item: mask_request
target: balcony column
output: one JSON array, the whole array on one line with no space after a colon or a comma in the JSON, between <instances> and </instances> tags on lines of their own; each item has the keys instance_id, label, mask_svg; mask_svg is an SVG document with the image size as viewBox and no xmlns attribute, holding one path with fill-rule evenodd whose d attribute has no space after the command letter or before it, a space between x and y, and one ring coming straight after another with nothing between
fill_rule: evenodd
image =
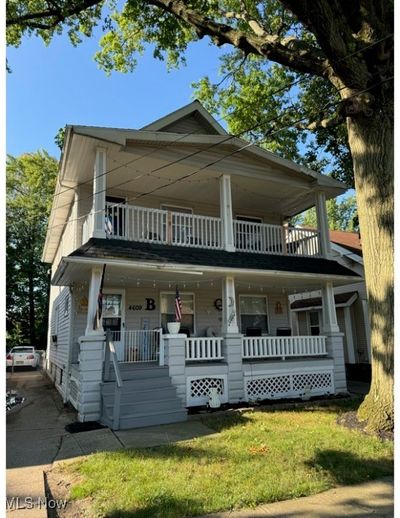
<instances>
[{"instance_id":1,"label":"balcony column","mask_svg":"<svg viewBox=\"0 0 400 518\"><path fill-rule=\"evenodd\" d=\"M323 257L326 258L331 254L331 249L329 231L329 226L327 213L326 206L326 197L324 191L317 191L316 194L316 204L315 202L319 234L320 238L320 245L321 249L320 251Z\"/></svg>"},{"instance_id":2,"label":"balcony column","mask_svg":"<svg viewBox=\"0 0 400 518\"><path fill-rule=\"evenodd\" d=\"M231 192L231 180L230 175L225 174L220 177L220 212L222 228L222 244L224 249L231 252L235 251L234 237Z\"/></svg>"},{"instance_id":3,"label":"balcony column","mask_svg":"<svg viewBox=\"0 0 400 518\"><path fill-rule=\"evenodd\" d=\"M99 238L106 238L105 227L105 210L106 188L106 149L101 147L97 147L95 159L93 183L93 205L94 221L92 237Z\"/></svg>"},{"instance_id":4,"label":"balcony column","mask_svg":"<svg viewBox=\"0 0 400 518\"><path fill-rule=\"evenodd\" d=\"M344 352L344 347L343 338L344 334L340 332L337 321L333 287L332 282L324 282L321 290L322 300L322 311L323 317L322 334L326 336L327 354L333 359L334 369L334 380L335 394L340 393L347 392Z\"/></svg>"},{"instance_id":5,"label":"balcony column","mask_svg":"<svg viewBox=\"0 0 400 518\"><path fill-rule=\"evenodd\" d=\"M236 307L235 286L234 277L230 276L226 276L222 282L222 331L223 335L238 334L237 315Z\"/></svg>"},{"instance_id":6,"label":"balcony column","mask_svg":"<svg viewBox=\"0 0 400 518\"><path fill-rule=\"evenodd\" d=\"M94 325L94 320L96 316L99 292L101 284L102 268L98 267L94 267L91 272L91 276L89 288L88 299L87 322L86 330L85 335L104 335L104 329L101 327L97 329L93 329Z\"/></svg>"}]
</instances>

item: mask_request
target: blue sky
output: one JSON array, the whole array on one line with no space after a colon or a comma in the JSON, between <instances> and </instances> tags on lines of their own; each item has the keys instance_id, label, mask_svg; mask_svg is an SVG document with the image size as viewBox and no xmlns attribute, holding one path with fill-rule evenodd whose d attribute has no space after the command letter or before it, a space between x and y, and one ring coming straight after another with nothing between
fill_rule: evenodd
<instances>
[{"instance_id":1,"label":"blue sky","mask_svg":"<svg viewBox=\"0 0 400 518\"><path fill-rule=\"evenodd\" d=\"M6 152L15 156L25 152L34 152L42 147L58 159L60 152L53 140L59 129L67 124L77 124L116 127L138 128L183 106L193 100L192 83L207 75L214 81L218 78L219 57L225 50L209 44L207 39L191 44L187 53L187 65L168 72L165 63L153 58L151 50L138 59L138 65L134 72L126 74L114 72L110 77L97 67L93 57L99 46L101 32L98 28L92 38L86 39L78 47L73 47L66 35L58 36L46 47L40 38L34 37L25 39L19 48L9 48L7 54L12 73L7 75L7 112L6 127L7 131ZM349 190L345 196L354 193Z\"/></svg>"},{"instance_id":2,"label":"blue sky","mask_svg":"<svg viewBox=\"0 0 400 518\"><path fill-rule=\"evenodd\" d=\"M43 148L54 156L59 157L59 151L53 140L57 130L67 124L78 124L138 128L192 101L191 83L206 75L216 78L218 69L218 56L222 51L204 41L191 45L187 58L187 66L168 73L165 63L155 60L150 52L141 58L135 71L128 74L114 73L109 77L97 67L93 57L98 47L99 34L77 46L73 47L66 36L56 37L47 48L39 38L27 38L18 49L8 48L7 57L13 73L7 75L7 153L15 155Z\"/></svg>"}]
</instances>

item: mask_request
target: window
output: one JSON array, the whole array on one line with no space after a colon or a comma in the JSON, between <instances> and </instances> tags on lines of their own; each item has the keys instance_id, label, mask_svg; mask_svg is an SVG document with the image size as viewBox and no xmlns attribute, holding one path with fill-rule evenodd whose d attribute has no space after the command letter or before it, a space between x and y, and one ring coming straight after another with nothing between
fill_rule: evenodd
<instances>
[{"instance_id":1,"label":"window","mask_svg":"<svg viewBox=\"0 0 400 518\"><path fill-rule=\"evenodd\" d=\"M248 222L255 223L261 223L263 222L262 218L256 217L245 216L237 215L236 218L236 220Z\"/></svg>"},{"instance_id":2,"label":"window","mask_svg":"<svg viewBox=\"0 0 400 518\"><path fill-rule=\"evenodd\" d=\"M54 309L54 316L53 327L54 331L53 334L56 335L58 334L59 322L59 316L60 308L59 304L57 304Z\"/></svg>"},{"instance_id":3,"label":"window","mask_svg":"<svg viewBox=\"0 0 400 518\"><path fill-rule=\"evenodd\" d=\"M180 296L182 304L182 316L181 327L187 328L192 336L195 332L194 313L194 294L180 292ZM161 302L160 306L161 316L161 326L166 333L167 328L167 322L175 322L175 292L161 293Z\"/></svg>"},{"instance_id":4,"label":"window","mask_svg":"<svg viewBox=\"0 0 400 518\"><path fill-rule=\"evenodd\" d=\"M318 336L320 333L319 312L317 311L312 311L310 312L309 313L309 322L310 334L313 336Z\"/></svg>"},{"instance_id":5,"label":"window","mask_svg":"<svg viewBox=\"0 0 400 518\"><path fill-rule=\"evenodd\" d=\"M190 208L162 204L161 208L173 213L171 217L171 229L165 228L164 232L168 239L174 243L191 243L193 236L193 229L192 218L193 210Z\"/></svg>"},{"instance_id":6,"label":"window","mask_svg":"<svg viewBox=\"0 0 400 518\"><path fill-rule=\"evenodd\" d=\"M242 333L246 333L246 328L260 328L262 333L268 333L269 329L268 318L268 312L267 297L263 296L249 295L240 295L240 315L241 329Z\"/></svg>"},{"instance_id":7,"label":"window","mask_svg":"<svg viewBox=\"0 0 400 518\"><path fill-rule=\"evenodd\" d=\"M109 330L114 333L113 339L119 341L120 337L122 318L122 294L103 294L103 303L102 324L105 331Z\"/></svg>"}]
</instances>

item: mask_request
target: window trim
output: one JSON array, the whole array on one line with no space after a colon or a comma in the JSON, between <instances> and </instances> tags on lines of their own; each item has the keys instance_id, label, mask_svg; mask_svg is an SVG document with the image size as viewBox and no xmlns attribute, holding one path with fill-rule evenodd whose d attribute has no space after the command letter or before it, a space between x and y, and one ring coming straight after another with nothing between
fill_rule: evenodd
<instances>
[{"instance_id":1,"label":"window trim","mask_svg":"<svg viewBox=\"0 0 400 518\"><path fill-rule=\"evenodd\" d=\"M197 334L197 329L196 306L196 296L195 292L187 291L183 291L179 290L179 293L182 300L182 294L187 295L192 295L193 299L193 335L196 336ZM160 291L159 298L159 324L161 328L162 322L162 314L161 310L162 306L162 296L165 295L175 295L177 291Z\"/></svg>"},{"instance_id":2,"label":"window trim","mask_svg":"<svg viewBox=\"0 0 400 518\"><path fill-rule=\"evenodd\" d=\"M125 289L123 288L105 288L102 290L104 295L121 295L121 332L125 331L126 317L125 295ZM104 311L103 310L101 319L101 323L102 325L104 315Z\"/></svg>"},{"instance_id":3,"label":"window trim","mask_svg":"<svg viewBox=\"0 0 400 518\"><path fill-rule=\"evenodd\" d=\"M251 297L264 298L266 302L266 306L267 328L267 334L269 335L271 332L271 325L269 313L269 304L268 295L264 294L263 295L252 293L254 294L248 293L250 294L239 294L239 315L240 331L243 335L246 331L242 329L242 323L241 319L242 315L251 315L254 313L242 313L240 300L243 296L243 298L247 297L247 298Z\"/></svg>"},{"instance_id":4,"label":"window trim","mask_svg":"<svg viewBox=\"0 0 400 518\"><path fill-rule=\"evenodd\" d=\"M264 221L262 217L245 215L246 214L236 214L235 217L236 220L239 221L247 222L252 223L260 223L260 225ZM245 219L237 219L239 218L247 218Z\"/></svg>"},{"instance_id":5,"label":"window trim","mask_svg":"<svg viewBox=\"0 0 400 518\"><path fill-rule=\"evenodd\" d=\"M174 212L176 211L174 210L170 210L171 208L174 209L180 209L189 210L191 215L193 215L193 209L192 207L182 206L172 204L164 203L160 203L160 208L161 210L165 210L169 212ZM190 213L184 212L181 213L185 214L189 214ZM179 210L178 210L175 212L179 212Z\"/></svg>"}]
</instances>

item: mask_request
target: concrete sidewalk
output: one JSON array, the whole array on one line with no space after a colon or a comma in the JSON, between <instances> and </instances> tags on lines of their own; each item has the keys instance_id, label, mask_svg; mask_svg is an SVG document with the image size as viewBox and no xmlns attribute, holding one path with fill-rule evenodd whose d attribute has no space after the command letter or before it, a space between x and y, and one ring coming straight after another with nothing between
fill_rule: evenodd
<instances>
[{"instance_id":1,"label":"concrete sidewalk","mask_svg":"<svg viewBox=\"0 0 400 518\"><path fill-rule=\"evenodd\" d=\"M375 518L392 518L394 514L394 488L393 477L387 477L379 480L351 486L344 486L336 488L311 496L263 505L253 509L249 509L236 512L228 512L211 514L202 518L252 518L263 517L286 518L335 518L346 517L361 518L371 516Z\"/></svg>"}]
</instances>

